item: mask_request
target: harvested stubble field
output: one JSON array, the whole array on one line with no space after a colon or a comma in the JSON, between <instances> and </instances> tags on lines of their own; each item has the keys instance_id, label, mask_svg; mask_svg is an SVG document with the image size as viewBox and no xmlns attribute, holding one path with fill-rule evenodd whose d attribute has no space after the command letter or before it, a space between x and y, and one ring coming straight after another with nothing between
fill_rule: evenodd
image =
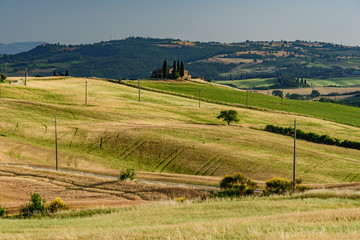
<instances>
[{"instance_id":1,"label":"harvested stubble field","mask_svg":"<svg viewBox=\"0 0 360 240\"><path fill-rule=\"evenodd\" d=\"M101 177L42 170L38 170L31 168L11 166L0 166L0 179L1 185L0 200L1 206L6 207L10 215L11 214L19 213L19 207L29 201L31 193L37 192L47 200L51 201L59 196L63 200L73 209L96 207L112 207L142 205L155 201L163 201L183 197L188 199L205 197L208 194L204 191L198 190L194 188L134 182L122 182L112 178L107 178Z\"/></svg>"}]
</instances>

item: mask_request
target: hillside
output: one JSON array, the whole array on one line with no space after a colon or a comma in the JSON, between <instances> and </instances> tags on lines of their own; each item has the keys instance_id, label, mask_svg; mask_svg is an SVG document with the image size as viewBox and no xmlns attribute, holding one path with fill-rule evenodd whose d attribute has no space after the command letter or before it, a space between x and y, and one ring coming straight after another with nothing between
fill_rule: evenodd
<instances>
[{"instance_id":1,"label":"hillside","mask_svg":"<svg viewBox=\"0 0 360 240\"><path fill-rule=\"evenodd\" d=\"M255 94L249 101L250 105L264 103L253 109L247 109L242 105L233 105L231 94L238 94L243 98L245 93L229 88L216 86L203 81L203 101L199 109L197 99L158 92L141 90L141 103L138 102L138 88L101 80L66 77L68 78L31 78L27 86L12 84L2 84L2 98L0 102L0 142L1 146L0 159L2 163L31 164L54 166L54 126L53 121L55 113L60 121L58 125L60 167L99 172L106 172L112 169L134 168L138 171L185 174L201 176L221 176L239 171L256 180L261 181L277 176L290 178L292 166L292 138L262 131L266 124L275 124L281 126L288 126L296 116L303 130L324 134L344 140L360 141L359 128L348 124L358 125L358 108L353 108L325 103L309 103L298 101L293 101L283 105L275 104L280 99L275 97L260 98L255 101ZM359 169L358 150L349 149L306 142L299 139L298 148L298 176L308 183L331 183L359 181L359 177L356 173ZM236 109L240 114L240 124L226 126L215 117L223 109ZM89 105L84 106L85 81L88 81ZM292 113L279 112L277 106ZM228 94L217 95L219 91L229 91ZM170 81L166 84L171 88L175 83ZM327 109L327 112L315 111L321 108ZM183 87L197 83L190 82ZM215 87L215 91L205 91Z\"/></svg>"},{"instance_id":2,"label":"hillside","mask_svg":"<svg viewBox=\"0 0 360 240\"><path fill-rule=\"evenodd\" d=\"M45 44L25 53L0 57L0 64L8 63L8 76L22 76L26 67L32 76L39 75L50 76L55 71L64 74L67 69L74 76L92 76L117 79L122 78L129 79L145 78L150 76L152 71L161 66L165 59L171 64L174 60L181 59L185 64L185 68L189 70L192 76L202 76L207 79L224 80L259 78L266 78L268 86L276 83L279 78L281 83L292 81L296 78L324 79L348 76L358 76L360 63L360 48L327 43L299 41L291 42L286 41L276 42L256 42L250 41L228 44L212 42L192 42L170 39L135 38L131 37L123 40L117 40L92 44L80 45Z\"/></svg>"},{"instance_id":3,"label":"hillside","mask_svg":"<svg viewBox=\"0 0 360 240\"><path fill-rule=\"evenodd\" d=\"M17 54L23 52L29 51L34 48L44 43L45 42L20 42L18 43L12 43L6 44L0 43L0 54Z\"/></svg>"}]
</instances>

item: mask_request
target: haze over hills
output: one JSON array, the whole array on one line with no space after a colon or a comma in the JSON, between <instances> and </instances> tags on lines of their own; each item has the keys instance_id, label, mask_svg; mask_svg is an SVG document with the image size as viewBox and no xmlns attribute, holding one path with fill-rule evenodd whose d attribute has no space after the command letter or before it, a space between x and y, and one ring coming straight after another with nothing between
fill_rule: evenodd
<instances>
[{"instance_id":1,"label":"haze over hills","mask_svg":"<svg viewBox=\"0 0 360 240\"><path fill-rule=\"evenodd\" d=\"M28 51L44 43L45 42L19 42L6 44L2 43L0 43L0 54L17 54L19 53Z\"/></svg>"},{"instance_id":2,"label":"haze over hills","mask_svg":"<svg viewBox=\"0 0 360 240\"><path fill-rule=\"evenodd\" d=\"M173 61L180 59L185 63L185 68L194 76L202 76L207 79L226 80L233 79L264 78L271 78L280 77L285 75L300 78L328 78L350 76L357 73L360 67L360 47L344 46L330 43L299 41L290 42L286 41L269 42L263 41L259 42L249 41L229 44L213 42L192 42L173 39L162 39L132 37L122 40L116 40L92 44L78 45L45 44L26 52L13 55L0 57L0 64L8 63L7 76L18 76L24 74L24 69L28 68L30 75L53 75L54 71L64 73L67 69L72 76L94 76L106 78L143 78L150 77L152 71L162 66L163 61L167 60L168 64L172 65Z\"/></svg>"}]
</instances>

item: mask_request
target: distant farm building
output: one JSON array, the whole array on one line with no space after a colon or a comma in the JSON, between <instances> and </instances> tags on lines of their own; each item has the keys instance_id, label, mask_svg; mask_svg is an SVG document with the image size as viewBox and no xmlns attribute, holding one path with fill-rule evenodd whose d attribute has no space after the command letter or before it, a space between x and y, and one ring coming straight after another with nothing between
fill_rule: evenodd
<instances>
[{"instance_id":1,"label":"distant farm building","mask_svg":"<svg viewBox=\"0 0 360 240\"><path fill-rule=\"evenodd\" d=\"M164 78L163 70L162 68L158 68L152 72L151 78ZM169 79L173 79L172 76L173 71L173 67L172 66L168 66L167 78ZM191 74L190 76L187 70L184 70L184 76L176 79L191 79Z\"/></svg>"}]
</instances>

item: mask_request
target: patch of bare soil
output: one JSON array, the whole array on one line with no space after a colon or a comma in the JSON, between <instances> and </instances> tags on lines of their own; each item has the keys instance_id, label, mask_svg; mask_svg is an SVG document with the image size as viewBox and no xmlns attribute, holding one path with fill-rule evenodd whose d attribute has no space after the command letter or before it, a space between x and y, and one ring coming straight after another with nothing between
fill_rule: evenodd
<instances>
[{"instance_id":1,"label":"patch of bare soil","mask_svg":"<svg viewBox=\"0 0 360 240\"><path fill-rule=\"evenodd\" d=\"M37 192L49 202L58 197L59 197L72 208L80 208L101 207L130 206L148 203L154 201L162 201L182 197L189 199L203 197L208 193L191 188L166 185L141 183L137 182L123 182L109 178L56 172L48 171L36 170L28 168L9 166L0 166L0 184L1 188L0 195L0 205L6 207L9 213L18 213L20 206L28 202L30 198L30 194Z\"/></svg>"}]
</instances>

